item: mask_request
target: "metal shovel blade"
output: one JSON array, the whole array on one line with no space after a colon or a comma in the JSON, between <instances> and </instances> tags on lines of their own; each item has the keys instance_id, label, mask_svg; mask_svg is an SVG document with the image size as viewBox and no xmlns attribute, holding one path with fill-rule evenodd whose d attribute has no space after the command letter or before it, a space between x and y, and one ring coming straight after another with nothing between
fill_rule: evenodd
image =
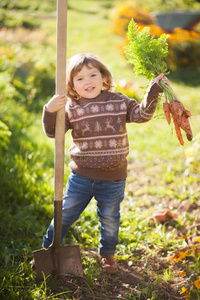
<instances>
[{"instance_id":1,"label":"metal shovel blade","mask_svg":"<svg viewBox=\"0 0 200 300\"><path fill-rule=\"evenodd\" d=\"M76 276L83 276L83 271L81 259L79 245L69 246L57 247L55 248L50 246L48 249L43 249L34 251L33 254L35 262L36 278L39 281L41 281L46 277L50 275L65 275L70 274Z\"/></svg>"}]
</instances>

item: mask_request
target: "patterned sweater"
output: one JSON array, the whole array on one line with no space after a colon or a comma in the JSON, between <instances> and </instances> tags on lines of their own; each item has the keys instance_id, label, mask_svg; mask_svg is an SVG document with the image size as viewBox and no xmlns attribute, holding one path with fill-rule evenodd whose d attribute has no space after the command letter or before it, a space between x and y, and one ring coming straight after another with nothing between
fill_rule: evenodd
<instances>
[{"instance_id":1,"label":"patterned sweater","mask_svg":"<svg viewBox=\"0 0 200 300\"><path fill-rule=\"evenodd\" d=\"M141 103L129 98L121 93L104 91L93 99L80 98L79 100L69 100L66 105L65 124L65 131L71 130L72 142L69 152L71 160L69 167L76 172L81 175L94 180L118 180L125 179L127 175L127 156L129 152L129 145L126 127L126 123L134 122L141 123L149 121L152 117L155 111L158 99L158 94L163 91L160 86L152 81L148 89L144 99ZM48 112L44 105L43 114L43 127L46 135L51 138L55 137L55 129L56 113Z\"/></svg>"}]
</instances>

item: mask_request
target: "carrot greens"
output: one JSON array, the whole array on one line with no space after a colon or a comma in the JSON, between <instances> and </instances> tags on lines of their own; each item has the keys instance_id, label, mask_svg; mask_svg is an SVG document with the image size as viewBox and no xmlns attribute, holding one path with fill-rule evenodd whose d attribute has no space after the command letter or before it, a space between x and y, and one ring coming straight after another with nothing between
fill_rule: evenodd
<instances>
[{"instance_id":1,"label":"carrot greens","mask_svg":"<svg viewBox=\"0 0 200 300\"><path fill-rule=\"evenodd\" d=\"M168 55L168 45L167 40L170 35L163 34L158 38L156 38L150 34L150 27L144 27L141 31L141 29L132 18L128 26L128 38L129 42L126 48L125 53L129 63L134 64L134 71L136 75L143 75L149 80L151 80L160 74L160 73L169 74L169 73L165 59ZM171 101L172 99L176 99L176 96L171 88L167 85L161 80L160 83L163 89L164 94L167 101Z\"/></svg>"},{"instance_id":2,"label":"carrot greens","mask_svg":"<svg viewBox=\"0 0 200 300\"><path fill-rule=\"evenodd\" d=\"M155 38L150 35L150 27L144 27L141 31L139 26L135 23L133 19L129 22L128 31L128 35L129 43L126 49L126 55L129 63L134 64L134 71L136 75L142 74L150 80L161 73L167 74L167 65L163 58L168 57L168 46L167 42L168 36L167 34L162 34L159 38Z\"/></svg>"}]
</instances>

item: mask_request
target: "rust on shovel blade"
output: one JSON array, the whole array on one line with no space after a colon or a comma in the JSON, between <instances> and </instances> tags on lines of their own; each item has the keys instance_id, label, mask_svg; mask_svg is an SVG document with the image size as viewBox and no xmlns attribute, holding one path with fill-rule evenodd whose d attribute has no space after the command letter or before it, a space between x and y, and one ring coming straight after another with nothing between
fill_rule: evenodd
<instances>
[{"instance_id":1,"label":"rust on shovel blade","mask_svg":"<svg viewBox=\"0 0 200 300\"><path fill-rule=\"evenodd\" d=\"M50 275L65 275L70 274L76 276L83 276L83 271L81 259L80 254L80 250L78 245L73 246L51 247L47 249L43 249L34 251L33 254L35 262L36 278L38 281L42 281L46 277Z\"/></svg>"}]
</instances>

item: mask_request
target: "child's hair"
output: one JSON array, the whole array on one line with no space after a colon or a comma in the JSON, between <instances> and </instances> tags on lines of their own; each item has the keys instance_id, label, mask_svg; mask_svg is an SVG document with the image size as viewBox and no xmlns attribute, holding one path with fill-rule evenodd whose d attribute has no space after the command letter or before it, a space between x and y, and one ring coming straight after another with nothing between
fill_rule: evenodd
<instances>
[{"instance_id":1,"label":"child's hair","mask_svg":"<svg viewBox=\"0 0 200 300\"><path fill-rule=\"evenodd\" d=\"M104 64L100 61L98 57L93 54L89 53L83 53L75 55L69 60L67 67L67 77L66 90L66 94L69 98L78 100L80 97L76 92L74 88L73 81L73 77L77 75L81 70L83 66L87 66L89 69L90 65L91 65L99 70L102 75L105 79L105 81L103 84L103 90L107 90L110 91L113 89L114 85L112 76L110 72Z\"/></svg>"}]
</instances>

